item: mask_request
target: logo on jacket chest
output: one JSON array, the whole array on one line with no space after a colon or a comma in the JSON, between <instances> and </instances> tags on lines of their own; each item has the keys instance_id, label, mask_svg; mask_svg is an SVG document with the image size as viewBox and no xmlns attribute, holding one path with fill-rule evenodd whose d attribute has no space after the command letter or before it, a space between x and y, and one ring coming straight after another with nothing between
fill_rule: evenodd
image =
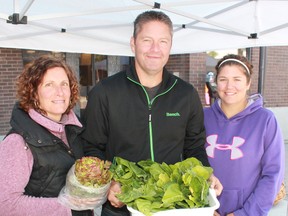
<instances>
[{"instance_id":1,"label":"logo on jacket chest","mask_svg":"<svg viewBox=\"0 0 288 216\"><path fill-rule=\"evenodd\" d=\"M180 113L179 112L171 113L170 112L166 112L166 117L180 117Z\"/></svg>"},{"instance_id":2,"label":"logo on jacket chest","mask_svg":"<svg viewBox=\"0 0 288 216\"><path fill-rule=\"evenodd\" d=\"M209 135L208 137L207 135L206 141L208 145L206 148L207 155L212 158L214 158L215 150L226 151L231 151L230 158L232 160L238 159L243 157L243 153L241 149L239 148L244 144L245 140L243 138L239 137L233 137L232 142L231 144L226 144L218 143L217 141L218 135Z\"/></svg>"}]
</instances>

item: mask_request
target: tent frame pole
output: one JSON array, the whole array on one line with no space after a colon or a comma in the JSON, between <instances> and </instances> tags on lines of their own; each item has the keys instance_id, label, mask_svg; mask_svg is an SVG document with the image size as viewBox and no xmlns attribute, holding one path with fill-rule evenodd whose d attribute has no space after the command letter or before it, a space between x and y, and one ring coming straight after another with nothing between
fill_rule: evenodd
<instances>
[{"instance_id":1,"label":"tent frame pole","mask_svg":"<svg viewBox=\"0 0 288 216\"><path fill-rule=\"evenodd\" d=\"M265 79L266 63L266 47L260 47L259 54L259 69L258 86L258 93L260 93L263 97L264 95L264 85Z\"/></svg>"}]
</instances>

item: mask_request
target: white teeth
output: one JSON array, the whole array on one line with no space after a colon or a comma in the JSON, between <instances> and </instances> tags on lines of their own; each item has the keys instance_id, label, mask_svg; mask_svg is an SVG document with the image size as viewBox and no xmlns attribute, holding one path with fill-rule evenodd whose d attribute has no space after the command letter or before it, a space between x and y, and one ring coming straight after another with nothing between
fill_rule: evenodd
<instances>
[{"instance_id":1,"label":"white teeth","mask_svg":"<svg viewBox=\"0 0 288 216\"><path fill-rule=\"evenodd\" d=\"M63 100L56 100L51 102L56 103L57 103L57 104L66 102Z\"/></svg>"}]
</instances>

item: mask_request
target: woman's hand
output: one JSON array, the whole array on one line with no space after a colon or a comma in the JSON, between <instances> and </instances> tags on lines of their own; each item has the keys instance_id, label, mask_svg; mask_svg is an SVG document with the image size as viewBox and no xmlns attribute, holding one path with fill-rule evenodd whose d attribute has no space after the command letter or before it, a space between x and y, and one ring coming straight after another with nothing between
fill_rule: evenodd
<instances>
[{"instance_id":1,"label":"woman's hand","mask_svg":"<svg viewBox=\"0 0 288 216\"><path fill-rule=\"evenodd\" d=\"M216 193L216 196L218 196L222 193L223 187L221 183L218 178L213 175L215 174L212 174L209 179L210 183L211 183L210 188L214 189Z\"/></svg>"},{"instance_id":2,"label":"woman's hand","mask_svg":"<svg viewBox=\"0 0 288 216\"><path fill-rule=\"evenodd\" d=\"M116 194L122 193L121 192L121 187L120 183L113 181L111 183L110 190L109 188L107 199L110 201L111 205L117 208L120 208L124 206L125 204L120 201L116 196Z\"/></svg>"}]
</instances>

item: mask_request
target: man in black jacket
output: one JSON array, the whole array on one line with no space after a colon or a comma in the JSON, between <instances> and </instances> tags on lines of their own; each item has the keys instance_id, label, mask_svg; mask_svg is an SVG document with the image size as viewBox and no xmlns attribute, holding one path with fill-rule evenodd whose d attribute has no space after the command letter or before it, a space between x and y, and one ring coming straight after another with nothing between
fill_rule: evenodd
<instances>
[{"instance_id":1,"label":"man in black jacket","mask_svg":"<svg viewBox=\"0 0 288 216\"><path fill-rule=\"evenodd\" d=\"M160 163L164 162L171 164L178 162L189 157L197 157L204 165L209 166L209 164L204 146L205 140L205 130L203 120L203 109L196 89L190 84L169 73L164 67L169 58L173 35L173 27L170 18L162 12L156 11L148 11L139 15L134 22L134 33L130 42L131 48L135 55L135 60L130 68L101 81L90 91L88 101L83 120L86 127L82 137L86 140L85 149L86 155L91 155L112 161L115 155L134 162L149 159ZM115 194L121 191L120 184L113 182L108 195L108 201L103 207L102 216L130 215L125 206L116 198ZM211 182L221 191L222 186L214 175Z\"/></svg>"}]
</instances>

